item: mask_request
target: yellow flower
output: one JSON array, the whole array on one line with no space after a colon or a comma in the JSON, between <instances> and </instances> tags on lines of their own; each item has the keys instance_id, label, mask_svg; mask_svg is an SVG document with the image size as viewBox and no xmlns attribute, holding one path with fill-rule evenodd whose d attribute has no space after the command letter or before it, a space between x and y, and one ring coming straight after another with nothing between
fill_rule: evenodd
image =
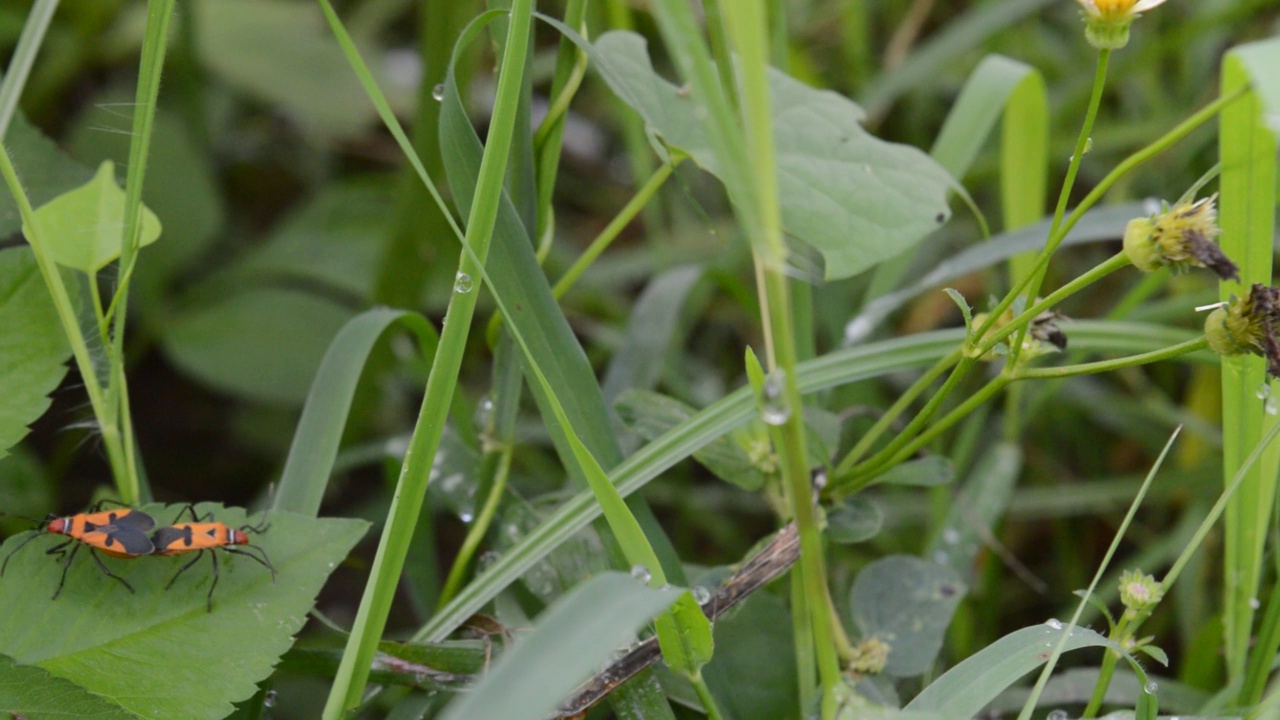
<instances>
[{"instance_id":1,"label":"yellow flower","mask_svg":"<svg viewBox=\"0 0 1280 720\"><path fill-rule=\"evenodd\" d=\"M1086 37L1090 44L1099 49L1121 49L1127 44L1129 35L1129 25L1142 13L1164 4L1165 0L1076 0L1083 8L1086 25Z\"/></svg>"}]
</instances>

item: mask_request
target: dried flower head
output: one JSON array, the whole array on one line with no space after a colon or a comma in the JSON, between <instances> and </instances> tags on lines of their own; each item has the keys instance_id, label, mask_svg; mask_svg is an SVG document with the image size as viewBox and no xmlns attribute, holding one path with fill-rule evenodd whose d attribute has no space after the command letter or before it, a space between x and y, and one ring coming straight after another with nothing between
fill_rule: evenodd
<instances>
[{"instance_id":1,"label":"dried flower head","mask_svg":"<svg viewBox=\"0 0 1280 720\"><path fill-rule=\"evenodd\" d=\"M1124 251L1134 266L1146 273L1169 265L1176 273L1192 266L1209 268L1223 279L1238 279L1238 268L1221 250L1215 242L1221 231L1217 224L1215 195L1194 202L1186 201L1171 207L1165 206L1162 211L1147 218L1137 218L1127 224L1124 239Z\"/></svg>"},{"instance_id":2,"label":"dried flower head","mask_svg":"<svg viewBox=\"0 0 1280 720\"><path fill-rule=\"evenodd\" d=\"M1058 327L1058 321L1066 317L1056 310L1046 310L1031 320L1023 345L1021 357L1028 359L1049 353L1065 350L1068 343L1067 335ZM1014 333L983 355L980 360L991 361L1002 355L1007 355L1018 333ZM989 331L993 332L1003 327L1014 319L1013 309L1009 308L998 318ZM979 327L986 321L987 313L979 313L973 317L973 327Z\"/></svg>"},{"instance_id":3,"label":"dried flower head","mask_svg":"<svg viewBox=\"0 0 1280 720\"><path fill-rule=\"evenodd\" d=\"M1210 313L1205 322L1205 332L1210 348L1221 355L1228 356L1250 353L1266 358L1268 367L1267 372L1273 377L1280 377L1280 340L1276 337L1280 329L1280 288L1255 283L1245 298L1234 298L1224 306L1219 307Z\"/></svg>"},{"instance_id":4,"label":"dried flower head","mask_svg":"<svg viewBox=\"0 0 1280 720\"><path fill-rule=\"evenodd\" d=\"M1156 8L1166 0L1076 0L1082 6L1086 27L1086 38L1091 45L1099 49L1119 49L1127 45L1129 37L1129 26L1141 13Z\"/></svg>"},{"instance_id":5,"label":"dried flower head","mask_svg":"<svg viewBox=\"0 0 1280 720\"><path fill-rule=\"evenodd\" d=\"M1120 599L1123 605L1128 609L1136 611L1145 611L1155 606L1162 598L1163 592L1159 584L1153 576L1145 574L1138 570L1131 570L1122 572L1119 582Z\"/></svg>"}]
</instances>

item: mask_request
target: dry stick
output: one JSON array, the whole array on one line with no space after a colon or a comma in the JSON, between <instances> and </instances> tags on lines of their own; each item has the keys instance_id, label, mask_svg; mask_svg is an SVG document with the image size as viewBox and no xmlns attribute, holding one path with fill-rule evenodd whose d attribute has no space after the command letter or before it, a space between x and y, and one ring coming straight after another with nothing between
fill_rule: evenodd
<instances>
[{"instance_id":1,"label":"dry stick","mask_svg":"<svg viewBox=\"0 0 1280 720\"><path fill-rule=\"evenodd\" d=\"M752 593L787 571L799 557L799 538L795 523L790 523L777 533L767 545L743 564L700 608L713 622L722 614ZM565 719L581 717L595 704L607 696L614 689L660 659L661 653L656 637L651 637L634 646L623 656L585 683L579 689L552 717Z\"/></svg>"}]
</instances>

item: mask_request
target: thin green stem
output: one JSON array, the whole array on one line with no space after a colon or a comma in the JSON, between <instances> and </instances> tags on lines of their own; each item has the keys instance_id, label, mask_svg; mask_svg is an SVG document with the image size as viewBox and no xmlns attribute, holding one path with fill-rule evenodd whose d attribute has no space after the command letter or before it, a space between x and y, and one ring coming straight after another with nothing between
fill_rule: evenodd
<instances>
[{"instance_id":1,"label":"thin green stem","mask_svg":"<svg viewBox=\"0 0 1280 720\"><path fill-rule=\"evenodd\" d=\"M1009 376L1001 375L992 380L971 396L893 454L873 465L870 461L865 466L855 470L852 482L853 490L858 490L868 486L884 471L904 461L999 392L1011 382Z\"/></svg>"},{"instance_id":2,"label":"thin green stem","mask_svg":"<svg viewBox=\"0 0 1280 720\"><path fill-rule=\"evenodd\" d=\"M1012 380L1060 378L1107 372L1124 368L1149 364L1177 357L1207 348L1208 340L1202 336L1155 351L1097 362L1055 367L1026 368L1022 367L1012 371L1009 375Z\"/></svg>"},{"instance_id":3,"label":"thin green stem","mask_svg":"<svg viewBox=\"0 0 1280 720\"><path fill-rule=\"evenodd\" d=\"M859 480L864 480L867 471L876 471L887 466L889 460L899 455L899 451L921 432L937 410L964 378L977 361L970 357L962 357L954 367L943 385L908 424L882 449L859 465L852 466L847 473L833 478L829 486L833 493L845 493L866 485Z\"/></svg>"},{"instance_id":4,"label":"thin green stem","mask_svg":"<svg viewBox=\"0 0 1280 720\"><path fill-rule=\"evenodd\" d=\"M723 720L723 716L717 704L713 695L702 677L701 673L697 673L694 677L690 678L709 720Z\"/></svg>"},{"instance_id":5,"label":"thin green stem","mask_svg":"<svg viewBox=\"0 0 1280 720\"><path fill-rule=\"evenodd\" d=\"M500 451L498 466L495 472L492 486L483 506L468 531L463 543L456 556L438 600L437 611L445 606L456 594L466 576L471 560L490 527L504 492L512 461L513 449L509 446Z\"/></svg>"},{"instance_id":6,"label":"thin green stem","mask_svg":"<svg viewBox=\"0 0 1280 720\"><path fill-rule=\"evenodd\" d=\"M962 351L958 349L941 359L922 374L915 382L899 395L897 399L877 420L867 431L836 467L834 474L837 478L845 475L852 470L876 441L891 427L893 422L939 377L962 358Z\"/></svg>"},{"instance_id":7,"label":"thin green stem","mask_svg":"<svg viewBox=\"0 0 1280 720\"><path fill-rule=\"evenodd\" d=\"M1119 658L1114 652L1108 650L1103 657L1095 687L1088 703L1081 716L1083 719L1095 718L1104 701Z\"/></svg>"}]
</instances>

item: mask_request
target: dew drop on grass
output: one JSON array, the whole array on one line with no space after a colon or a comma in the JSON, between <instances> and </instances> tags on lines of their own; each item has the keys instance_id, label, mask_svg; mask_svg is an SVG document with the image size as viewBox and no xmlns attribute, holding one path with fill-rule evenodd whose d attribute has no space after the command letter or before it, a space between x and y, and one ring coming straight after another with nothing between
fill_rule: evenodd
<instances>
[{"instance_id":1,"label":"dew drop on grass","mask_svg":"<svg viewBox=\"0 0 1280 720\"><path fill-rule=\"evenodd\" d=\"M1256 390L1255 394L1258 399L1266 399L1270 397L1270 387L1268 383L1264 382Z\"/></svg>"},{"instance_id":2,"label":"dew drop on grass","mask_svg":"<svg viewBox=\"0 0 1280 720\"><path fill-rule=\"evenodd\" d=\"M474 282L471 276L466 273L459 271L455 277L454 290L462 295L470 292L474 289Z\"/></svg>"},{"instance_id":3,"label":"dew drop on grass","mask_svg":"<svg viewBox=\"0 0 1280 720\"><path fill-rule=\"evenodd\" d=\"M264 708L270 708L275 705L277 698L277 692L274 690L269 690L264 696L262 704Z\"/></svg>"},{"instance_id":4,"label":"dew drop on grass","mask_svg":"<svg viewBox=\"0 0 1280 720\"><path fill-rule=\"evenodd\" d=\"M636 564L631 569L630 573L632 577L646 584L650 581L652 576L650 570L642 564Z\"/></svg>"},{"instance_id":5,"label":"dew drop on grass","mask_svg":"<svg viewBox=\"0 0 1280 720\"><path fill-rule=\"evenodd\" d=\"M1261 603L1259 599L1255 597L1249 600L1249 606L1253 609L1258 609L1261 607Z\"/></svg>"},{"instance_id":6,"label":"dew drop on grass","mask_svg":"<svg viewBox=\"0 0 1280 720\"><path fill-rule=\"evenodd\" d=\"M483 433L488 431L489 425L492 420L495 406L492 398L488 396L484 396L477 404L473 420L475 429L479 432Z\"/></svg>"},{"instance_id":7,"label":"dew drop on grass","mask_svg":"<svg viewBox=\"0 0 1280 720\"><path fill-rule=\"evenodd\" d=\"M1267 398L1264 404L1264 411L1269 415L1276 415L1278 411L1277 400L1273 397Z\"/></svg>"},{"instance_id":8,"label":"dew drop on grass","mask_svg":"<svg viewBox=\"0 0 1280 720\"><path fill-rule=\"evenodd\" d=\"M1046 716L1046 720L1068 720L1069 716L1066 710L1057 709L1052 711Z\"/></svg>"},{"instance_id":9,"label":"dew drop on grass","mask_svg":"<svg viewBox=\"0 0 1280 720\"><path fill-rule=\"evenodd\" d=\"M694 600L700 605L704 604L710 600L711 594L707 588L698 585L691 590Z\"/></svg>"},{"instance_id":10,"label":"dew drop on grass","mask_svg":"<svg viewBox=\"0 0 1280 720\"><path fill-rule=\"evenodd\" d=\"M1051 618L1044 623L1051 628L1056 630L1060 630L1063 628L1063 624L1059 620Z\"/></svg>"},{"instance_id":11,"label":"dew drop on grass","mask_svg":"<svg viewBox=\"0 0 1280 720\"><path fill-rule=\"evenodd\" d=\"M767 425L780 426L786 423L790 416L791 411L784 395L785 375L781 369L776 369L766 377L763 389L763 405L761 413L762 419Z\"/></svg>"},{"instance_id":12,"label":"dew drop on grass","mask_svg":"<svg viewBox=\"0 0 1280 720\"><path fill-rule=\"evenodd\" d=\"M943 542L949 545L954 545L958 543L960 539L960 535L959 531L952 527L946 527L942 533L942 538Z\"/></svg>"},{"instance_id":13,"label":"dew drop on grass","mask_svg":"<svg viewBox=\"0 0 1280 720\"><path fill-rule=\"evenodd\" d=\"M432 92L432 98L437 101L442 101L445 93L445 87L443 83L434 86Z\"/></svg>"},{"instance_id":14,"label":"dew drop on grass","mask_svg":"<svg viewBox=\"0 0 1280 720\"><path fill-rule=\"evenodd\" d=\"M1158 684L1154 681L1148 681L1144 686L1143 690L1148 694L1155 694L1158 689Z\"/></svg>"}]
</instances>

